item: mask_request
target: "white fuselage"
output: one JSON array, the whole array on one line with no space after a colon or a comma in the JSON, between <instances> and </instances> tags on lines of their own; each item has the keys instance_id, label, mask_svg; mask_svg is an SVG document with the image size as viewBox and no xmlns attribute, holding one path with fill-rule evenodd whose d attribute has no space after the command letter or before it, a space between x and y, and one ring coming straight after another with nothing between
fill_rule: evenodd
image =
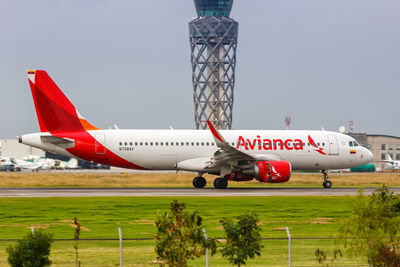
<instances>
[{"instance_id":1,"label":"white fuselage","mask_svg":"<svg viewBox=\"0 0 400 267\"><path fill-rule=\"evenodd\" d=\"M371 161L372 153L367 149L361 146L350 146L349 142L355 141L352 137L339 133L327 131L263 130L221 130L220 132L228 143L239 150L261 159L265 156L269 158L273 157L290 162L293 169L310 170L337 169L349 168L363 165ZM147 169L156 170L169 170L180 169L177 163L187 160L201 158L212 158L215 152L220 149L216 146L213 136L209 130L98 130L87 132L109 150L123 159ZM39 133L22 136L22 143L60 154L72 156L69 152L56 146L41 142L40 135L51 133ZM310 136L317 147L313 146L309 141ZM199 171L199 167L193 167L192 171ZM93 149L92 154L100 152ZM239 140L245 140L246 145Z\"/></svg>"}]
</instances>

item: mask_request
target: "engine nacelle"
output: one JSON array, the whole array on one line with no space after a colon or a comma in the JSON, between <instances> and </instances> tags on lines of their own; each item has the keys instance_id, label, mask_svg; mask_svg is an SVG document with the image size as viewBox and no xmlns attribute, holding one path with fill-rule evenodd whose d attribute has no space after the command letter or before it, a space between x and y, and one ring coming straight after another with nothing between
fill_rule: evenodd
<instances>
[{"instance_id":1,"label":"engine nacelle","mask_svg":"<svg viewBox=\"0 0 400 267\"><path fill-rule=\"evenodd\" d=\"M290 162L286 161L260 161L255 163L252 167L242 170L241 173L246 176L250 176L255 178L261 182L280 183L289 181L291 174L291 166Z\"/></svg>"}]
</instances>

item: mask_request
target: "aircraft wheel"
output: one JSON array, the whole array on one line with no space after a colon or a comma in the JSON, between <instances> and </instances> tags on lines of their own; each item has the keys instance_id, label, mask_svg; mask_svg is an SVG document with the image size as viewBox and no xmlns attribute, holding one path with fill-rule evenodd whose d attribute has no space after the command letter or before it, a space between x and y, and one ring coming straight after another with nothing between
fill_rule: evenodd
<instances>
[{"instance_id":1,"label":"aircraft wheel","mask_svg":"<svg viewBox=\"0 0 400 267\"><path fill-rule=\"evenodd\" d=\"M324 188L329 188L327 189L331 188L332 184L332 182L328 180L326 181L324 181L323 184Z\"/></svg>"},{"instance_id":2,"label":"aircraft wheel","mask_svg":"<svg viewBox=\"0 0 400 267\"><path fill-rule=\"evenodd\" d=\"M206 184L206 179L200 176L201 177L195 177L193 180L193 186L196 188L204 188Z\"/></svg>"},{"instance_id":3,"label":"aircraft wheel","mask_svg":"<svg viewBox=\"0 0 400 267\"><path fill-rule=\"evenodd\" d=\"M226 189L228 184L227 180L224 178L219 178L221 177L214 179L214 187L217 189Z\"/></svg>"}]
</instances>

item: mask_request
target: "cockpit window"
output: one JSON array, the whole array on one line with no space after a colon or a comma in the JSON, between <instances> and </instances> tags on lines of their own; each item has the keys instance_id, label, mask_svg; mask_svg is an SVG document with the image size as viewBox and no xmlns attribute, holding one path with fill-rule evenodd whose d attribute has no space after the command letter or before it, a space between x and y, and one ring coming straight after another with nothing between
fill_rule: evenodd
<instances>
[{"instance_id":1,"label":"cockpit window","mask_svg":"<svg viewBox=\"0 0 400 267\"><path fill-rule=\"evenodd\" d=\"M355 141L353 141L354 146L358 146L358 143Z\"/></svg>"},{"instance_id":2,"label":"cockpit window","mask_svg":"<svg viewBox=\"0 0 400 267\"><path fill-rule=\"evenodd\" d=\"M353 141L349 141L349 146L352 147L353 145Z\"/></svg>"}]
</instances>

